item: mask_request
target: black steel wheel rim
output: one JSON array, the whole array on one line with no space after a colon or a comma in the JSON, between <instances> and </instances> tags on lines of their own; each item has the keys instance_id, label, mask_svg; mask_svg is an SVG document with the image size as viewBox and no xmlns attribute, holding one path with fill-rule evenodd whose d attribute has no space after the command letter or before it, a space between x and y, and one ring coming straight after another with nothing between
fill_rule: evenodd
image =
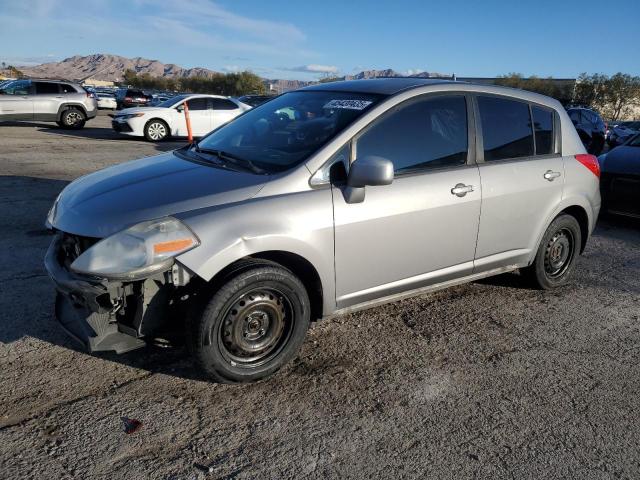
<instances>
[{"instance_id":1,"label":"black steel wheel rim","mask_svg":"<svg viewBox=\"0 0 640 480\"><path fill-rule=\"evenodd\" d=\"M295 319L291 301L284 293L277 289L260 287L244 293L233 299L229 307L225 310L222 321L219 326L217 337L220 350L227 361L233 366L250 368L259 366L268 362L280 353L286 344L291 334Z\"/></svg>"},{"instance_id":2,"label":"black steel wheel rim","mask_svg":"<svg viewBox=\"0 0 640 480\"><path fill-rule=\"evenodd\" d=\"M555 278L562 276L567 270L573 260L575 241L573 233L569 228L563 228L554 233L554 234L547 243L544 260L544 269L548 277Z\"/></svg>"}]
</instances>

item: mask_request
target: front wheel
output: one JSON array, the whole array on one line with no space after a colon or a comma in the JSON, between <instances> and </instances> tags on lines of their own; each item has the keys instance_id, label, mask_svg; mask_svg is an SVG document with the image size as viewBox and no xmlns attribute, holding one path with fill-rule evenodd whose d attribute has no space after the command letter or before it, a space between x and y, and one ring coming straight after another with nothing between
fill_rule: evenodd
<instances>
[{"instance_id":1,"label":"front wheel","mask_svg":"<svg viewBox=\"0 0 640 480\"><path fill-rule=\"evenodd\" d=\"M579 224L573 216L566 214L561 214L548 227L543 237L532 265L522 271L536 287L543 289L555 288L566 284L575 265L576 258L579 254L581 243L581 232Z\"/></svg>"},{"instance_id":2,"label":"front wheel","mask_svg":"<svg viewBox=\"0 0 640 480\"><path fill-rule=\"evenodd\" d=\"M273 374L293 357L302 344L310 322L310 301L305 287L292 272L276 264L253 265L234 275L212 296L203 313L192 320L187 333L189 348L198 367L216 381L228 383L252 382Z\"/></svg>"},{"instance_id":3,"label":"front wheel","mask_svg":"<svg viewBox=\"0 0 640 480\"><path fill-rule=\"evenodd\" d=\"M148 141L157 142L161 141L168 137L169 133L169 129L167 124L163 121L158 119L153 119L146 124L144 128L144 133L145 137Z\"/></svg>"},{"instance_id":4,"label":"front wheel","mask_svg":"<svg viewBox=\"0 0 640 480\"><path fill-rule=\"evenodd\" d=\"M63 128L72 129L82 129L86 121L86 117L82 111L76 108L69 108L62 113L60 119L60 123Z\"/></svg>"}]
</instances>

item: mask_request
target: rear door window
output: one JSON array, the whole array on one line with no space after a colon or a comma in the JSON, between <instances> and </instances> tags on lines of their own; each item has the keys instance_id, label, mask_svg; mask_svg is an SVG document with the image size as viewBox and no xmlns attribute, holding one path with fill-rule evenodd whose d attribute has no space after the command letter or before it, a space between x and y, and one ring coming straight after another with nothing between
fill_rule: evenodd
<instances>
[{"instance_id":1,"label":"rear door window","mask_svg":"<svg viewBox=\"0 0 640 480\"><path fill-rule=\"evenodd\" d=\"M384 157L392 162L396 173L418 171L428 169L460 166L466 163L468 146L467 114L465 97L461 95L454 95L414 101L385 116L362 134L357 141L357 157L361 158L368 155Z\"/></svg>"},{"instance_id":2,"label":"rear door window","mask_svg":"<svg viewBox=\"0 0 640 480\"><path fill-rule=\"evenodd\" d=\"M58 84L54 83L42 82L35 82L35 94L59 94L59 89Z\"/></svg>"},{"instance_id":3,"label":"rear door window","mask_svg":"<svg viewBox=\"0 0 640 480\"><path fill-rule=\"evenodd\" d=\"M479 96L478 101L484 146L484 161L494 161L532 156L534 152L534 142L529 107L528 103L499 97L491 97Z\"/></svg>"},{"instance_id":4,"label":"rear door window","mask_svg":"<svg viewBox=\"0 0 640 480\"><path fill-rule=\"evenodd\" d=\"M544 155L554 153L554 132L553 128L554 124L554 114L553 110L536 106L532 106L533 126L534 124L535 137L536 155Z\"/></svg>"},{"instance_id":5,"label":"rear door window","mask_svg":"<svg viewBox=\"0 0 640 480\"><path fill-rule=\"evenodd\" d=\"M230 100L217 98L211 98L210 100L212 103L212 108L215 110L233 110L238 108L238 106Z\"/></svg>"}]
</instances>

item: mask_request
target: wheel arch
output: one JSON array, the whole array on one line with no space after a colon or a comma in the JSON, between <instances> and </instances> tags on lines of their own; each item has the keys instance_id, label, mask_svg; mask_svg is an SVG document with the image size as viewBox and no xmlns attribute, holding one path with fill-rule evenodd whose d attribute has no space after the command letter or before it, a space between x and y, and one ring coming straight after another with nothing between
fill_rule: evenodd
<instances>
[{"instance_id":1,"label":"wheel arch","mask_svg":"<svg viewBox=\"0 0 640 480\"><path fill-rule=\"evenodd\" d=\"M531 252L528 264L529 265L533 262L537 253L544 235L552 222L560 215L564 213L574 216L579 224L581 232L581 240L580 253L581 255L586 247L588 239L593 228L593 224L596 220L589 215L588 210L589 203L586 198L577 198L567 199L563 200L549 216L540 231Z\"/></svg>"},{"instance_id":2,"label":"wheel arch","mask_svg":"<svg viewBox=\"0 0 640 480\"><path fill-rule=\"evenodd\" d=\"M81 111L87 120L88 114L86 109L84 105L80 103L67 102L62 104L58 107L58 111L56 117L56 121L60 121L62 117L63 112L67 110L71 107L75 108Z\"/></svg>"},{"instance_id":3,"label":"wheel arch","mask_svg":"<svg viewBox=\"0 0 640 480\"><path fill-rule=\"evenodd\" d=\"M231 263L216 273L207 283L215 288L222 285L226 279L231 275L239 272L261 262L272 263L279 265L292 272L303 284L309 296L311 307L311 320L317 320L323 316L323 288L321 279L319 273L312 263L300 255L292 252L280 250L270 250L253 253L241 258Z\"/></svg>"},{"instance_id":4,"label":"wheel arch","mask_svg":"<svg viewBox=\"0 0 640 480\"><path fill-rule=\"evenodd\" d=\"M588 215L586 211L582 206L576 205L571 205L560 212L555 218L561 214L568 214L574 217L577 221L580 227L581 236L580 255L584 252L588 238L590 233L589 226L589 219Z\"/></svg>"}]
</instances>

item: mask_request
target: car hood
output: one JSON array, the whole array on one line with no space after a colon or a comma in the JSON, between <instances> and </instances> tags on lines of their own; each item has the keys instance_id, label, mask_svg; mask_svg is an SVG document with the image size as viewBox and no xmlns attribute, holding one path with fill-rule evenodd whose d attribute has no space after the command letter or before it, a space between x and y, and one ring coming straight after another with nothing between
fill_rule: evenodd
<instances>
[{"instance_id":1,"label":"car hood","mask_svg":"<svg viewBox=\"0 0 640 480\"><path fill-rule=\"evenodd\" d=\"M116 116L131 114L142 112L143 113L166 112L169 110L165 107L133 107L129 108L123 109L117 112Z\"/></svg>"},{"instance_id":2,"label":"car hood","mask_svg":"<svg viewBox=\"0 0 640 480\"><path fill-rule=\"evenodd\" d=\"M602 157L601 166L602 171L606 173L623 174L640 175L640 147L622 145L615 148Z\"/></svg>"},{"instance_id":3,"label":"car hood","mask_svg":"<svg viewBox=\"0 0 640 480\"><path fill-rule=\"evenodd\" d=\"M61 231L78 235L102 238L140 222L202 208L241 201L251 198L259 191L266 180L265 176L207 166L185 160L172 153L160 155L120 164L82 177L69 184L60 195L54 207L52 226Z\"/></svg>"}]
</instances>

